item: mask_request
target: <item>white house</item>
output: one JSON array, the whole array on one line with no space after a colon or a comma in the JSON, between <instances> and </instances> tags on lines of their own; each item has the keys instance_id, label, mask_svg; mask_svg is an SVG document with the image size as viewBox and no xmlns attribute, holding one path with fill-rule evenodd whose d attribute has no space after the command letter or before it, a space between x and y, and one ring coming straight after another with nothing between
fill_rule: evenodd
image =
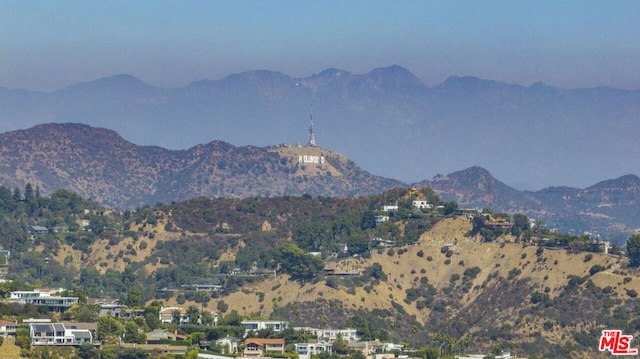
<instances>
[{"instance_id":1,"label":"white house","mask_svg":"<svg viewBox=\"0 0 640 359\"><path fill-rule=\"evenodd\" d=\"M341 329L325 329L306 327L296 327L293 329L309 333L315 336L319 342L331 343L339 337L340 337L350 343L358 342L360 340L357 334L357 330L349 328Z\"/></svg>"},{"instance_id":2,"label":"white house","mask_svg":"<svg viewBox=\"0 0 640 359\"><path fill-rule=\"evenodd\" d=\"M215 341L215 344L221 347L223 353L228 354L238 353L238 347L241 341L240 339L227 335L226 337L219 339Z\"/></svg>"},{"instance_id":3,"label":"white house","mask_svg":"<svg viewBox=\"0 0 640 359\"><path fill-rule=\"evenodd\" d=\"M163 324L168 324L173 322L173 315L174 311L178 311L180 314L180 324L187 324L190 322L189 317L187 314L187 310L183 308L175 307L162 307L159 313L160 321Z\"/></svg>"},{"instance_id":4,"label":"white house","mask_svg":"<svg viewBox=\"0 0 640 359\"><path fill-rule=\"evenodd\" d=\"M84 343L93 343L93 338L90 330L84 329L67 329L63 323L32 323L30 326L30 337L32 345L80 345Z\"/></svg>"},{"instance_id":5,"label":"white house","mask_svg":"<svg viewBox=\"0 0 640 359\"><path fill-rule=\"evenodd\" d=\"M10 293L9 301L14 303L27 304L31 304L37 306L45 306L52 310L65 310L78 303L79 298L75 297L54 296L64 290L61 288L56 289L44 288L40 289L36 289L32 291L14 291Z\"/></svg>"},{"instance_id":6,"label":"white house","mask_svg":"<svg viewBox=\"0 0 640 359\"><path fill-rule=\"evenodd\" d=\"M295 351L298 355L300 359L309 359L312 355L316 355L323 352L332 353L332 343L297 343L293 345Z\"/></svg>"},{"instance_id":7,"label":"white house","mask_svg":"<svg viewBox=\"0 0 640 359\"><path fill-rule=\"evenodd\" d=\"M290 325L288 321L272 321L250 320L245 320L241 322L241 323L245 329L245 333L249 331L256 331L264 329L271 329L275 332L280 332Z\"/></svg>"},{"instance_id":8,"label":"white house","mask_svg":"<svg viewBox=\"0 0 640 359\"><path fill-rule=\"evenodd\" d=\"M383 211L387 212L392 211L396 211L398 210L398 206L396 205L383 205L382 210Z\"/></svg>"},{"instance_id":9,"label":"white house","mask_svg":"<svg viewBox=\"0 0 640 359\"><path fill-rule=\"evenodd\" d=\"M412 203L412 204L414 208L423 209L432 209L433 207L433 205L424 200L414 200Z\"/></svg>"},{"instance_id":10,"label":"white house","mask_svg":"<svg viewBox=\"0 0 640 359\"><path fill-rule=\"evenodd\" d=\"M15 322L4 320L0 320L0 336L7 337L15 337L16 335L16 331L19 325L17 322Z\"/></svg>"}]
</instances>

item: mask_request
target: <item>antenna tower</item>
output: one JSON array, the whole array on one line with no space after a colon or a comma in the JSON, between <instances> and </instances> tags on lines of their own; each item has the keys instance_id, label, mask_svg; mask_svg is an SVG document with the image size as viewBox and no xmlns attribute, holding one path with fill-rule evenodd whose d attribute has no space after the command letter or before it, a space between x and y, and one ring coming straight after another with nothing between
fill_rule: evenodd
<instances>
[{"instance_id":1,"label":"antenna tower","mask_svg":"<svg viewBox=\"0 0 640 359\"><path fill-rule=\"evenodd\" d=\"M308 141L307 146L312 147L316 147L316 142L313 131L313 114L312 109L313 111L313 106L311 103L310 112L310 120L309 133L309 137Z\"/></svg>"}]
</instances>

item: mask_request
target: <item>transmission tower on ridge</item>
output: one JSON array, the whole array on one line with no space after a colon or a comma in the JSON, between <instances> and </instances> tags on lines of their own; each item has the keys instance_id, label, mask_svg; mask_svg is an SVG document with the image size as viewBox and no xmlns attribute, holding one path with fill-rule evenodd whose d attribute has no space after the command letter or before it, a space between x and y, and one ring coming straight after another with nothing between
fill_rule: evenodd
<instances>
[{"instance_id":1,"label":"transmission tower on ridge","mask_svg":"<svg viewBox=\"0 0 640 359\"><path fill-rule=\"evenodd\" d=\"M312 109L313 111L313 106L311 103L310 113L310 117L309 136L307 146L312 147L316 147L316 142L313 131L313 114Z\"/></svg>"}]
</instances>

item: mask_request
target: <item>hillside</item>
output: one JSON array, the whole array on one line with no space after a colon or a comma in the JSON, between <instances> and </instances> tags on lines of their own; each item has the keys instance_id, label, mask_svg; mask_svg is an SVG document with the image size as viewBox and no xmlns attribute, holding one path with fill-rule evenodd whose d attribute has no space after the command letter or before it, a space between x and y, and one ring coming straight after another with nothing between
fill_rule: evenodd
<instances>
[{"instance_id":1,"label":"hillside","mask_svg":"<svg viewBox=\"0 0 640 359\"><path fill-rule=\"evenodd\" d=\"M586 357L596 357L595 344L599 330L613 326L633 329L636 321L613 321L620 313L635 314L635 296L631 293L640 291L640 274L624 269L626 260L611 255L567 252L514 243L512 237L505 237L496 243L481 243L478 238L468 238L472 223L463 216L443 219L422 235L416 244L372 253L371 258L348 258L324 263L326 268L361 273L360 277L333 278L325 277L313 282L293 281L284 273L244 283L238 288L207 301L206 308L225 308L223 314L235 310L245 316L290 320L294 325L340 327L353 325L354 318L365 317L379 330L388 331L390 340L407 341L413 345L436 344L434 338L437 333L450 333L459 345L472 352L491 349L495 344L519 353L546 353L555 358L570 351ZM127 248L139 248L141 242L128 238L114 246L106 247L107 242L94 242L90 256L84 256L67 246L60 248L57 258L84 258L76 264L81 267L94 266L102 272L109 268L123 272L130 263L145 263L146 272L152 274L167 265L147 260L155 254L160 243L172 241L182 242L180 234L163 230L167 223L176 219L169 216L152 226L132 227L138 233L155 233L154 238L144 239L148 246L134 255ZM238 249L247 245L242 241L230 247L214 262L218 265L235 258ZM386 278L378 280L361 276L374 264L379 264ZM194 306L202 307L202 303L190 301L180 305L173 296L164 299L165 305ZM190 237L205 243L209 241L207 233L193 233ZM108 253L124 252L125 256L112 256ZM272 223L263 223L263 230L268 230ZM599 265L604 270L593 272Z\"/></svg>"},{"instance_id":2,"label":"hillside","mask_svg":"<svg viewBox=\"0 0 640 359\"><path fill-rule=\"evenodd\" d=\"M519 191L498 180L486 169L476 166L463 170L454 172L442 177L417 183L416 187L430 187L443 199L459 203L461 207L480 208L490 208L495 211L510 213L523 213L532 218L540 220L549 228L555 228L562 232L577 234L589 233L621 244L632 234L640 230L640 178L635 175L628 175L600 182L584 189L565 187L551 187L537 191Z\"/></svg>"},{"instance_id":3,"label":"hillside","mask_svg":"<svg viewBox=\"0 0 640 359\"><path fill-rule=\"evenodd\" d=\"M443 201L429 188L391 190L382 194L355 198L340 198L302 196L196 199L154 207L146 206L122 212L105 209L70 192L58 189L49 199L28 186L22 194L0 186L0 245L11 251L5 276L17 285L61 287L95 298L115 297L131 307L149 305L158 299L165 305L214 310L223 315L239 313L241 317L288 320L295 325L321 327L355 327L363 338L404 342L412 346L440 347L443 336L462 351L485 352L498 345L513 352L552 357L593 357L601 329L618 328L633 334L639 329L637 292L640 288L640 275L637 268L627 268L627 258L597 252L600 247L592 238L555 233L544 228L529 228L527 217L519 231L492 228L493 219L505 218L492 212L480 231L477 227L480 222L465 215L455 216L455 203ZM55 226L53 230L35 233L22 225ZM87 312L77 307L64 316L87 318ZM193 290L194 285L218 286L211 292ZM417 209L415 201L426 201L434 206Z\"/></svg>"},{"instance_id":4,"label":"hillside","mask_svg":"<svg viewBox=\"0 0 640 359\"><path fill-rule=\"evenodd\" d=\"M27 129L0 134L0 183L9 188L24 188L29 182L44 194L49 194L59 188L72 190L103 205L123 209L130 209L149 204L177 202L199 197L249 198L300 195L339 197L355 197L382 193L386 190L409 186L396 180L376 176L365 171L357 164L337 152L317 147L280 145L261 148L252 146L238 147L219 141L199 145L186 150L172 150L151 146L139 146L125 140L113 131L76 124L48 124ZM547 227L574 234L590 233L621 244L640 228L640 179L634 174L600 182L584 189L565 187L552 187L537 191L519 191L498 180L487 170L477 165L467 169L419 182L413 186L433 188L444 200L457 202L463 207L486 208L511 214L522 213L543 223Z\"/></svg>"},{"instance_id":5,"label":"hillside","mask_svg":"<svg viewBox=\"0 0 640 359\"><path fill-rule=\"evenodd\" d=\"M0 134L0 183L11 188L23 188L29 182L47 195L59 188L71 190L105 205L125 209L160 202L182 201L200 196L237 198L309 194L315 196L358 196L376 193L392 188L403 186L401 182L372 175L338 153L314 147L295 147L281 146L261 148L251 146L235 147L220 140L178 151L148 146L138 146L126 141L113 131L76 124L48 124L22 130Z\"/></svg>"}]
</instances>

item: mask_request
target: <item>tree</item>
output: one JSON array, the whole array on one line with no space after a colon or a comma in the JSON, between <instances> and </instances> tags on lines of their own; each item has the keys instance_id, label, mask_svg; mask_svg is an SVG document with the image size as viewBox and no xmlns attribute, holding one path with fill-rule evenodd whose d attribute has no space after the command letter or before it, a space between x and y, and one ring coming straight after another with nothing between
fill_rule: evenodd
<instances>
[{"instance_id":1,"label":"tree","mask_svg":"<svg viewBox=\"0 0 640 359\"><path fill-rule=\"evenodd\" d=\"M125 304L129 307L136 307L142 305L143 300L142 299L142 295L141 290L137 287L135 286L130 288L125 300Z\"/></svg>"},{"instance_id":2,"label":"tree","mask_svg":"<svg viewBox=\"0 0 640 359\"><path fill-rule=\"evenodd\" d=\"M86 343L82 343L78 348L78 357L82 359L91 359L98 358L98 351L92 344Z\"/></svg>"},{"instance_id":3,"label":"tree","mask_svg":"<svg viewBox=\"0 0 640 359\"><path fill-rule=\"evenodd\" d=\"M195 306L192 305L188 307L187 311L187 315L189 319L189 323L192 324L196 324L198 323L199 315L199 309Z\"/></svg>"},{"instance_id":4,"label":"tree","mask_svg":"<svg viewBox=\"0 0 640 359\"><path fill-rule=\"evenodd\" d=\"M629 266L636 267L640 266L640 234L634 234L626 241L627 255L630 261Z\"/></svg>"},{"instance_id":5,"label":"tree","mask_svg":"<svg viewBox=\"0 0 640 359\"><path fill-rule=\"evenodd\" d=\"M306 281L310 280L320 272L324 266L324 264L320 258L306 253L295 244L290 242L286 242L279 247L277 251L277 258L282 269L291 276L291 279L296 280Z\"/></svg>"},{"instance_id":6,"label":"tree","mask_svg":"<svg viewBox=\"0 0 640 359\"><path fill-rule=\"evenodd\" d=\"M206 325L209 326L213 324L213 316L211 312L204 310L203 310L201 314L201 321L202 325Z\"/></svg>"}]
</instances>

